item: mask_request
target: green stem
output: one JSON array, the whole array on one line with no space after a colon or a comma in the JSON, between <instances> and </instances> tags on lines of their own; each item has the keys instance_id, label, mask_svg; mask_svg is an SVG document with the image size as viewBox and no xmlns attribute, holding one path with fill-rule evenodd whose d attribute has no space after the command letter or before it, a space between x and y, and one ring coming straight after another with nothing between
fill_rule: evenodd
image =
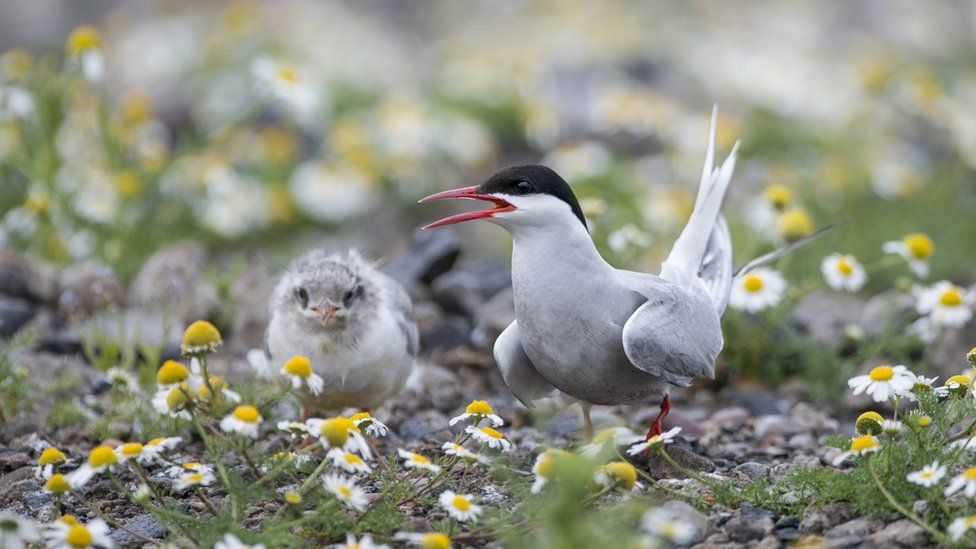
<instances>
[{"instance_id":1,"label":"green stem","mask_svg":"<svg viewBox=\"0 0 976 549\"><path fill-rule=\"evenodd\" d=\"M900 504L884 486L877 474L874 468L873 460L868 456L868 468L876 485L893 508L900 513L928 531L941 544L948 545L948 541L942 532L937 530L912 512Z\"/></svg>"},{"instance_id":2,"label":"green stem","mask_svg":"<svg viewBox=\"0 0 976 549\"><path fill-rule=\"evenodd\" d=\"M677 470L688 477L694 479L710 489L712 488L712 483L706 480L696 473L680 465L672 459L666 451L663 444L659 448L659 452L668 463Z\"/></svg>"},{"instance_id":3,"label":"green stem","mask_svg":"<svg viewBox=\"0 0 976 549\"><path fill-rule=\"evenodd\" d=\"M192 421L206 448L208 454L215 465L218 471L221 481L231 500L231 512L233 520L236 522L238 518L238 504L236 496L225 469L211 442L199 420L196 414L192 414Z\"/></svg>"}]
</instances>

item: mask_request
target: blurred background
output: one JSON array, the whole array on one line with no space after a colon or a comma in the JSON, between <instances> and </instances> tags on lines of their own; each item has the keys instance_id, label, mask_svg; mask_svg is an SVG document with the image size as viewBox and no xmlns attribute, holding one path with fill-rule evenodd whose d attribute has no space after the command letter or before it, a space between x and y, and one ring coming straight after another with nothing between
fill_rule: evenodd
<instances>
[{"instance_id":1,"label":"blurred background","mask_svg":"<svg viewBox=\"0 0 976 549\"><path fill-rule=\"evenodd\" d=\"M226 306L237 278L257 256L273 271L309 245L356 245L376 258L427 253L408 244L415 227L443 215L440 205L417 206L416 199L438 190L477 183L501 166L527 162L544 162L566 177L580 198L597 244L615 265L655 272L690 212L703 160L711 105L719 103L719 155L741 139L740 158L727 205L739 263L823 225L848 220L846 225L780 264L799 299L819 278L819 261L830 251L851 252L868 264L882 256L881 243L918 231L933 236L932 278L971 282L976 272L976 10L972 2L887 0L834 3L798 0L748 3L507 0L464 2L313 1L157 2L11 0L0 6L0 246L26 255L38 270L68 271L84 281L111 272L100 288L135 285L147 259L175 243L192 241ZM858 324L868 294L881 295L910 272L896 268L872 272L863 297L813 303L807 326L829 316L834 325ZM509 238L484 222L458 228L469 257L492 258L503 285ZM730 335L752 338L741 363L761 363L754 322L736 327L731 318ZM61 274L53 295L61 308L82 308ZM780 375L791 375L783 356L769 367ZM239 309L221 311L230 325Z\"/></svg>"}]
</instances>

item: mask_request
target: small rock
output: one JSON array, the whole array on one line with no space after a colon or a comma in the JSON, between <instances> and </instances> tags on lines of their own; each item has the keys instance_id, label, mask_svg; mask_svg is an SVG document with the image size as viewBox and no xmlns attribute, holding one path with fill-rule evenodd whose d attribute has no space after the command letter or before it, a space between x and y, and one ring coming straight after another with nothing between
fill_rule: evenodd
<instances>
[{"instance_id":1,"label":"small rock","mask_svg":"<svg viewBox=\"0 0 976 549\"><path fill-rule=\"evenodd\" d=\"M26 466L30 460L30 455L23 451L7 449L9 450L0 450L0 470L11 471Z\"/></svg>"},{"instance_id":2,"label":"small rock","mask_svg":"<svg viewBox=\"0 0 976 549\"><path fill-rule=\"evenodd\" d=\"M451 313L474 317L485 301L511 285L511 267L500 260L480 260L454 269L434 279L431 285L433 298L445 310Z\"/></svg>"},{"instance_id":3,"label":"small rock","mask_svg":"<svg viewBox=\"0 0 976 549\"><path fill-rule=\"evenodd\" d=\"M732 541L745 542L762 539L773 531L774 523L772 519L766 516L754 517L739 516L732 519L726 523L724 527L726 534Z\"/></svg>"},{"instance_id":4,"label":"small rock","mask_svg":"<svg viewBox=\"0 0 976 549\"><path fill-rule=\"evenodd\" d=\"M403 285L414 299L426 296L426 288L438 277L451 270L461 252L460 240L455 232L450 230L428 231L417 231L413 233L407 250L389 260L381 269Z\"/></svg>"},{"instance_id":5,"label":"small rock","mask_svg":"<svg viewBox=\"0 0 976 549\"><path fill-rule=\"evenodd\" d=\"M786 444L792 448L802 449L811 448L816 446L816 439L810 433L801 433L790 437Z\"/></svg>"},{"instance_id":6,"label":"small rock","mask_svg":"<svg viewBox=\"0 0 976 549\"><path fill-rule=\"evenodd\" d=\"M515 320L514 300L512 288L505 288L497 293L481 306L476 313L475 320L476 325L471 337L474 344L480 348L490 348L498 336Z\"/></svg>"},{"instance_id":7,"label":"small rock","mask_svg":"<svg viewBox=\"0 0 976 549\"><path fill-rule=\"evenodd\" d=\"M12 297L26 299L35 303L52 303L57 295L57 278L52 268L37 262L25 256L6 249L0 249L0 294Z\"/></svg>"},{"instance_id":8,"label":"small rock","mask_svg":"<svg viewBox=\"0 0 976 549\"><path fill-rule=\"evenodd\" d=\"M14 334L35 315L36 308L30 301L20 298L0 298L0 337L8 337Z\"/></svg>"},{"instance_id":9,"label":"small rock","mask_svg":"<svg viewBox=\"0 0 976 549\"><path fill-rule=\"evenodd\" d=\"M799 326L810 334L811 338L825 345L835 345L844 338L844 330L847 325L860 319L865 306L862 301L850 295L833 292L820 291L810 293L798 302L794 310L794 319Z\"/></svg>"},{"instance_id":10,"label":"small rock","mask_svg":"<svg viewBox=\"0 0 976 549\"><path fill-rule=\"evenodd\" d=\"M207 263L207 253L201 245L191 242L183 242L163 248L153 254L143 265L135 277L131 286L131 296L133 303L149 310L163 308L168 315L181 324L204 318L209 318L219 302L216 288L204 276Z\"/></svg>"},{"instance_id":11,"label":"small rock","mask_svg":"<svg viewBox=\"0 0 976 549\"><path fill-rule=\"evenodd\" d=\"M746 408L739 406L733 406L718 410L710 416L710 420L722 429L731 430L737 430L743 428L751 416L750 412Z\"/></svg>"},{"instance_id":12,"label":"small rock","mask_svg":"<svg viewBox=\"0 0 976 549\"><path fill-rule=\"evenodd\" d=\"M715 464L707 458L674 444L668 447L668 453L673 460L684 468L692 471L711 472L715 470ZM657 479L670 478L682 479L687 477L676 469L661 456L653 452L646 460L646 464L650 476Z\"/></svg>"},{"instance_id":13,"label":"small rock","mask_svg":"<svg viewBox=\"0 0 976 549\"><path fill-rule=\"evenodd\" d=\"M836 433L839 429L839 423L821 410L811 405L804 402L800 402L793 407L790 416L791 421L804 431L808 431L818 434Z\"/></svg>"},{"instance_id":14,"label":"small rock","mask_svg":"<svg viewBox=\"0 0 976 549\"><path fill-rule=\"evenodd\" d=\"M790 437L801 432L802 428L791 420L791 419L781 415L767 415L757 418L754 424L754 429L757 437L763 439L771 435L776 435L784 437Z\"/></svg>"},{"instance_id":15,"label":"small rock","mask_svg":"<svg viewBox=\"0 0 976 549\"><path fill-rule=\"evenodd\" d=\"M838 538L857 537L862 539L870 534L873 528L876 524L866 518L862 517L841 524L829 529L824 535L829 538Z\"/></svg>"},{"instance_id":16,"label":"small rock","mask_svg":"<svg viewBox=\"0 0 976 549\"><path fill-rule=\"evenodd\" d=\"M822 506L811 506L806 509L800 522L799 529L801 533L821 533L843 522L847 519L847 506L841 503L832 503Z\"/></svg>"},{"instance_id":17,"label":"small rock","mask_svg":"<svg viewBox=\"0 0 976 549\"><path fill-rule=\"evenodd\" d=\"M895 546L910 547L920 547L930 544L930 539L928 533L919 525L908 519L902 519L886 525L883 529L872 534L869 539L880 546L885 547Z\"/></svg>"},{"instance_id":18,"label":"small rock","mask_svg":"<svg viewBox=\"0 0 976 549\"><path fill-rule=\"evenodd\" d=\"M780 545L780 541L774 536L770 535L765 537L757 544L751 547L753 549L779 549Z\"/></svg>"},{"instance_id":19,"label":"small rock","mask_svg":"<svg viewBox=\"0 0 976 549\"><path fill-rule=\"evenodd\" d=\"M439 323L430 327L420 324L420 344L422 349L428 352L435 349L452 349L463 346L469 343L473 325L470 319L461 315L444 314L440 319Z\"/></svg>"},{"instance_id":20,"label":"small rock","mask_svg":"<svg viewBox=\"0 0 976 549\"><path fill-rule=\"evenodd\" d=\"M53 498L47 493L42 490L34 490L25 492L21 496L21 501L29 508L33 511L37 511L53 504Z\"/></svg>"},{"instance_id":21,"label":"small rock","mask_svg":"<svg viewBox=\"0 0 976 549\"><path fill-rule=\"evenodd\" d=\"M732 473L741 477L745 480L755 480L759 478L768 477L771 469L766 465L755 462L747 462L741 464L733 469Z\"/></svg>"},{"instance_id":22,"label":"small rock","mask_svg":"<svg viewBox=\"0 0 976 549\"><path fill-rule=\"evenodd\" d=\"M410 442L417 441L439 431L444 431L447 421L445 416L436 410L425 410L402 421L397 427L397 434L405 441Z\"/></svg>"},{"instance_id":23,"label":"small rock","mask_svg":"<svg viewBox=\"0 0 976 549\"><path fill-rule=\"evenodd\" d=\"M782 415L789 412L790 405L778 395L770 390L745 387L730 386L720 391L719 398L731 404L745 408L754 416L771 415Z\"/></svg>"},{"instance_id":24,"label":"small rock","mask_svg":"<svg viewBox=\"0 0 976 549\"><path fill-rule=\"evenodd\" d=\"M58 306L62 311L72 314L90 314L96 311L121 306L124 301L124 291L121 283L115 275L111 267L98 263L89 261L69 266L62 272L59 283Z\"/></svg>"},{"instance_id":25,"label":"small rock","mask_svg":"<svg viewBox=\"0 0 976 549\"><path fill-rule=\"evenodd\" d=\"M140 547L147 542L142 537L157 540L161 540L165 538L168 532L165 526L152 515L147 513L142 513L131 518L124 522L125 528L139 535L138 536L120 528L112 532L110 536L116 547Z\"/></svg>"}]
</instances>

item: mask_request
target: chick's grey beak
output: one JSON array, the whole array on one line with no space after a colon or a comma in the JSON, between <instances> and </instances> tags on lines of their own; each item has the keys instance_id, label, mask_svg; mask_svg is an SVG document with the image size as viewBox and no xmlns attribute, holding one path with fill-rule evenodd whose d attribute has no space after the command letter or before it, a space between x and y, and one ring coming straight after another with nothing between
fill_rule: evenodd
<instances>
[{"instance_id":1,"label":"chick's grey beak","mask_svg":"<svg viewBox=\"0 0 976 549\"><path fill-rule=\"evenodd\" d=\"M457 189L445 191L431 195L419 200L420 203L436 200L449 199L467 199L488 201L494 203L495 207L485 210L460 213L434 222L421 228L426 229L477 219L488 218L497 213L516 210L515 206L507 201L491 194L478 193L476 185Z\"/></svg>"}]
</instances>

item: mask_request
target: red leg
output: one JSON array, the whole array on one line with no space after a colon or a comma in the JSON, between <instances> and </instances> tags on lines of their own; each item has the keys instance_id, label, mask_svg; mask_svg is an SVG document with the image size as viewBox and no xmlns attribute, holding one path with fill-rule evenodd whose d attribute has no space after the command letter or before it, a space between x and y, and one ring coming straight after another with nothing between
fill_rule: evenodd
<instances>
[{"instance_id":1,"label":"red leg","mask_svg":"<svg viewBox=\"0 0 976 549\"><path fill-rule=\"evenodd\" d=\"M659 414L652 423L646 437L649 440L652 436L661 434L662 430L662 423L664 419L669 413L671 406L669 395L665 394L662 401Z\"/></svg>"}]
</instances>

